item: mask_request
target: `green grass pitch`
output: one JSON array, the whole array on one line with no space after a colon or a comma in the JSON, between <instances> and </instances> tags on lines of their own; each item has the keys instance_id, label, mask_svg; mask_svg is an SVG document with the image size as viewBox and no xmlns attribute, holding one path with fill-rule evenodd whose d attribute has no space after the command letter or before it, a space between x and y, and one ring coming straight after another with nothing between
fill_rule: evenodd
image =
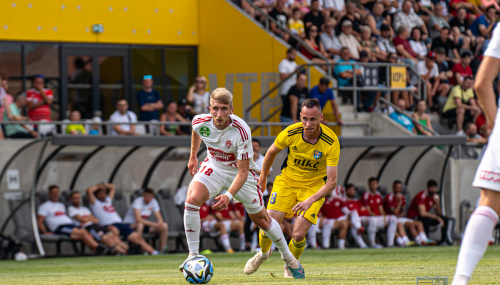
<instances>
[{"instance_id":1,"label":"green grass pitch","mask_svg":"<svg viewBox=\"0 0 500 285\"><path fill-rule=\"evenodd\" d=\"M248 277L243 272L243 267L252 254L247 252L234 254L216 253L206 256L213 262L215 270L211 284L320 284L415 284L415 276L448 276L451 283L459 247L447 247L369 249L325 250L307 250L300 259L306 271L306 280L292 280L283 278L283 263L277 253L273 254L270 259L263 264L259 271ZM54 258L30 260L24 262L8 261L0 261L0 284L146 284L187 284L177 266L186 259L187 254L170 254L161 256L127 256ZM500 246L490 246L485 256L478 266L470 284L500 284Z\"/></svg>"}]
</instances>

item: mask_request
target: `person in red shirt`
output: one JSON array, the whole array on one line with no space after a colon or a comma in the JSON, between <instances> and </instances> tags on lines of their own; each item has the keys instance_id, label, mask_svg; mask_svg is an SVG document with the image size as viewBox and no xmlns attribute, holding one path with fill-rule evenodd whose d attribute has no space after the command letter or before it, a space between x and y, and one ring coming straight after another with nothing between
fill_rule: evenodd
<instances>
[{"instance_id":1,"label":"person in red shirt","mask_svg":"<svg viewBox=\"0 0 500 285\"><path fill-rule=\"evenodd\" d=\"M235 210L235 203L230 203L228 207L223 210L218 211L216 210L213 211L216 219L226 225L226 230L228 233L233 232L238 232L240 241L240 251L244 251L246 245L244 229L244 222L238 218L241 215L238 211L238 215Z\"/></svg>"},{"instance_id":2,"label":"person in red shirt","mask_svg":"<svg viewBox=\"0 0 500 285\"><path fill-rule=\"evenodd\" d=\"M355 185L353 184L347 184L345 187L345 194L346 196L345 203L351 217L351 233L354 238L357 245L361 248L368 248L361 236L366 226L368 233L372 232L376 233L376 226L375 219L369 215L369 212L362 202L354 197L356 196ZM357 220L359 220L359 222L363 227L356 228Z\"/></svg>"},{"instance_id":3,"label":"person in red shirt","mask_svg":"<svg viewBox=\"0 0 500 285\"><path fill-rule=\"evenodd\" d=\"M393 192L388 194L387 195L384 200L384 208L386 212L392 214L397 217L398 220L396 238L396 242L402 246L409 246L411 243L406 234L405 227L409 230L410 234L418 245L433 245L437 243L429 239L425 233L422 222L417 220L413 220L406 217L406 201L405 197L402 193L403 183L399 180L395 180L393 183Z\"/></svg>"},{"instance_id":4,"label":"person in red shirt","mask_svg":"<svg viewBox=\"0 0 500 285\"><path fill-rule=\"evenodd\" d=\"M461 85L465 77L471 77L473 76L472 71L470 66L471 60L471 56L472 56L471 52L466 50L462 52L461 57L461 62L456 64L452 67L452 71L454 76L450 78L449 83L452 85Z\"/></svg>"},{"instance_id":5,"label":"person in red shirt","mask_svg":"<svg viewBox=\"0 0 500 285\"><path fill-rule=\"evenodd\" d=\"M391 215L386 215L383 206L383 199L381 194L377 191L378 187L378 179L374 177L370 177L368 181L369 187L369 191L365 192L362 197L362 202L367 208L371 216L373 216L376 222L376 230L387 228L387 246L390 247L394 246L394 243L397 226L397 220L395 216ZM375 244L375 233L369 231L368 233L371 245L376 247Z\"/></svg>"},{"instance_id":6,"label":"person in red shirt","mask_svg":"<svg viewBox=\"0 0 500 285\"><path fill-rule=\"evenodd\" d=\"M412 48L409 41L410 32L406 26L402 26L397 30L397 34L393 41L394 46L396 49L398 54L404 62L416 67L417 64L420 56L422 60L424 59L421 55L417 55Z\"/></svg>"},{"instance_id":7,"label":"person in red shirt","mask_svg":"<svg viewBox=\"0 0 500 285\"><path fill-rule=\"evenodd\" d=\"M50 121L50 106L53 102L53 94L51 90L44 88L44 75L36 75L33 79L33 88L26 91L27 98L28 114L30 120L33 121L42 121L40 120Z\"/></svg>"},{"instance_id":8,"label":"person in red shirt","mask_svg":"<svg viewBox=\"0 0 500 285\"><path fill-rule=\"evenodd\" d=\"M436 194L438 185L436 181L430 178L427 183L427 189L420 192L414 197L409 207L407 217L411 219L416 219L422 222L423 224L426 235L429 235L430 226L441 225L441 239L440 244L446 244L444 243L452 244L453 240L448 230L448 218L442 215L442 213L439 196ZM432 208L435 212L435 214L429 212Z\"/></svg>"},{"instance_id":9,"label":"person in red shirt","mask_svg":"<svg viewBox=\"0 0 500 285\"><path fill-rule=\"evenodd\" d=\"M208 234L214 234L218 233L220 236L220 240L224 249L228 253L232 253L235 251L231 248L230 241L228 231L226 230L226 226L223 222L217 221L210 206L208 201L201 206L199 211L200 215L201 227L201 231Z\"/></svg>"},{"instance_id":10,"label":"person in red shirt","mask_svg":"<svg viewBox=\"0 0 500 285\"><path fill-rule=\"evenodd\" d=\"M319 226L322 232L322 247L326 249L330 248L330 238L333 230L338 232L338 249L345 249L345 240L347 233L349 225L346 214L348 211L345 202L341 198L334 196L331 193L326 199L320 211L320 215Z\"/></svg>"}]
</instances>

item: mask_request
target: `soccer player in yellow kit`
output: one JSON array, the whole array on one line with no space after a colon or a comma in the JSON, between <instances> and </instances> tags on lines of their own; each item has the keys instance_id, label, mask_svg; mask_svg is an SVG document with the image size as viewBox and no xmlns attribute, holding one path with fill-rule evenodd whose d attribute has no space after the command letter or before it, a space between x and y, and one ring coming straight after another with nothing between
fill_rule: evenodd
<instances>
[{"instance_id":1,"label":"soccer player in yellow kit","mask_svg":"<svg viewBox=\"0 0 500 285\"><path fill-rule=\"evenodd\" d=\"M288 154L283 164L282 173L276 177L267 208L270 215L281 224L284 218L297 214L297 219L294 225L292 239L289 244L290 251L298 259L304 251L306 244L305 237L311 225L317 223L319 211L325 199L324 198L332 192L336 186L337 180L337 166L339 158L340 148L337 136L331 129L321 123L323 116L319 102L314 99L308 99L303 102L300 116L301 122L291 125L281 132L267 152L263 164L259 181L261 187L266 186L266 178L277 154L288 147ZM246 274L251 274L258 270L261 264L269 258L271 246L273 241L261 231L259 236L261 251L248 261L244 270ZM285 266L285 277L292 277L292 276Z\"/></svg>"}]
</instances>

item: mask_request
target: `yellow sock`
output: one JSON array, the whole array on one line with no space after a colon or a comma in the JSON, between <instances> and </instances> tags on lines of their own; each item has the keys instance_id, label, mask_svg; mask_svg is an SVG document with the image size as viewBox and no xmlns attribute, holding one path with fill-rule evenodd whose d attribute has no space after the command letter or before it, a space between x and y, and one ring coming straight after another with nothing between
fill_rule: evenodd
<instances>
[{"instance_id":1,"label":"yellow sock","mask_svg":"<svg viewBox=\"0 0 500 285\"><path fill-rule=\"evenodd\" d=\"M306 239L304 238L303 240L298 242L293 239L291 240L289 244L289 248L291 252L295 257L298 260L303 253L305 249L306 245Z\"/></svg>"},{"instance_id":2,"label":"yellow sock","mask_svg":"<svg viewBox=\"0 0 500 285\"><path fill-rule=\"evenodd\" d=\"M264 253L269 252L271 248L272 244L272 240L261 230L259 230L259 242L261 247L261 251Z\"/></svg>"}]
</instances>

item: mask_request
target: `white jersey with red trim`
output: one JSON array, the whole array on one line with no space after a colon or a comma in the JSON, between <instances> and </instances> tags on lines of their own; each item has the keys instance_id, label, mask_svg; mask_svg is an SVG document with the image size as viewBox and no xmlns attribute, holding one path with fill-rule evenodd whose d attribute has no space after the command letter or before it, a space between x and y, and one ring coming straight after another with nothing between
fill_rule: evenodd
<instances>
[{"instance_id":1,"label":"white jersey with red trim","mask_svg":"<svg viewBox=\"0 0 500 285\"><path fill-rule=\"evenodd\" d=\"M486 51L484 52L484 56L494 57L492 58L500 59L500 25L496 25L492 33L492 37L489 43L488 44ZM498 109L496 118L495 119L494 126L491 134L500 135L500 99L497 105Z\"/></svg>"},{"instance_id":2,"label":"white jersey with red trim","mask_svg":"<svg viewBox=\"0 0 500 285\"><path fill-rule=\"evenodd\" d=\"M210 161L213 165L222 169L233 170L237 170L237 160L250 159L250 170L260 170L253 160L253 151L251 139L251 131L247 124L240 118L234 115L230 115L231 121L228 127L222 130L217 129L214 125L210 114L202 114L196 116L192 122L193 130L201 137L207 148L207 156L206 160Z\"/></svg>"}]
</instances>

